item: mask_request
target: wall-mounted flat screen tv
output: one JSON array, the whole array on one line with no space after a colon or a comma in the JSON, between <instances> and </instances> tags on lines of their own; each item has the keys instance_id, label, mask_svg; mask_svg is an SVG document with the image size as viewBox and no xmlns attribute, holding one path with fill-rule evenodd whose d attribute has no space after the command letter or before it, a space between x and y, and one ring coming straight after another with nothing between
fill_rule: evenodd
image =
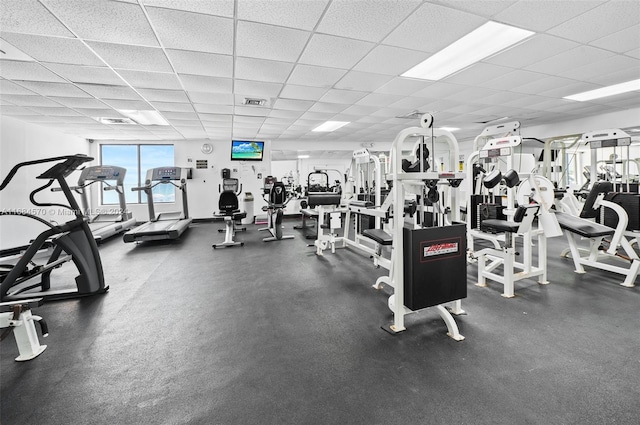
<instances>
[{"instance_id":1,"label":"wall-mounted flat screen tv","mask_svg":"<svg viewBox=\"0 0 640 425\"><path fill-rule=\"evenodd\" d=\"M264 142L260 141L247 141L233 140L231 150L231 160L252 161L262 161L263 157L264 149Z\"/></svg>"}]
</instances>

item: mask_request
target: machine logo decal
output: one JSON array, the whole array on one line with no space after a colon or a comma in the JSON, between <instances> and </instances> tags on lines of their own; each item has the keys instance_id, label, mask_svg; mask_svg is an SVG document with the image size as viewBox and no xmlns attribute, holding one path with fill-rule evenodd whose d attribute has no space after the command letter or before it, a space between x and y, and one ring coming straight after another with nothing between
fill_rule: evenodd
<instances>
[{"instance_id":1,"label":"machine logo decal","mask_svg":"<svg viewBox=\"0 0 640 425\"><path fill-rule=\"evenodd\" d=\"M464 246L460 238L445 238L447 239L431 240L423 240L420 244L420 262L422 263L432 261L438 261L460 256L461 254L461 246Z\"/></svg>"},{"instance_id":2,"label":"machine logo decal","mask_svg":"<svg viewBox=\"0 0 640 425\"><path fill-rule=\"evenodd\" d=\"M423 247L423 257L429 257L444 254L458 252L458 242L451 242L449 243L434 244L432 245Z\"/></svg>"}]
</instances>

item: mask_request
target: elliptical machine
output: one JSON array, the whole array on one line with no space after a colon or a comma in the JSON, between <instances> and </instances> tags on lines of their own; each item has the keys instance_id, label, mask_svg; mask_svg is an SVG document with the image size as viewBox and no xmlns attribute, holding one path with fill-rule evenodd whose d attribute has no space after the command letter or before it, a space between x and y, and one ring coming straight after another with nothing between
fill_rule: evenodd
<instances>
[{"instance_id":1,"label":"elliptical machine","mask_svg":"<svg viewBox=\"0 0 640 425\"><path fill-rule=\"evenodd\" d=\"M268 231L273 235L262 240L266 242L285 239L293 239L294 235L283 235L282 230L283 209L292 198L287 198L287 191L283 182L279 181L273 176L267 176L264 180L263 195L263 199L269 204L261 209L267 213L268 227L259 229L261 231Z\"/></svg>"},{"instance_id":2,"label":"elliptical machine","mask_svg":"<svg viewBox=\"0 0 640 425\"><path fill-rule=\"evenodd\" d=\"M29 198L32 204L38 207L59 207L71 210L76 218L61 225L55 225L35 215L23 212L1 211L0 215L15 215L30 218L45 225L49 228L38 235L30 245L0 252L0 302L27 299L37 296L48 299L62 299L86 296L106 292L109 288L105 285L102 265L97 244L88 225L88 219L83 214L65 178L82 164L94 159L85 155L74 155L55 157L19 163L13 167L0 186L0 192L8 185L20 168L43 163L60 161L37 177L49 181L29 194ZM51 291L49 276L53 269L68 261L73 261L79 273L75 278L76 288ZM51 186L56 180L69 204L41 203L35 200L35 195ZM41 281L35 283L28 282L39 276ZM44 252L45 262L41 261ZM40 292L31 291L40 288Z\"/></svg>"}]
</instances>

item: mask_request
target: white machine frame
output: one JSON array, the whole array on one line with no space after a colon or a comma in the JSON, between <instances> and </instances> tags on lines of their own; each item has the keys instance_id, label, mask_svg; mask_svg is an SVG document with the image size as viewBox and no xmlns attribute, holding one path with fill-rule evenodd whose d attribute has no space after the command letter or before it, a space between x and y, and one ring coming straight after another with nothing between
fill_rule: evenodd
<instances>
[{"instance_id":1,"label":"white machine frame","mask_svg":"<svg viewBox=\"0 0 640 425\"><path fill-rule=\"evenodd\" d=\"M34 321L42 321L42 317L31 314L31 307L41 305L42 298L33 299L0 303L0 306L15 309L19 312L17 320L13 311L4 312L0 312L0 329L4 329L9 327L13 328L12 332L15 338L19 352L19 356L14 359L17 361L28 361L40 355L48 346L40 344L35 326ZM49 336L45 332L42 337Z\"/></svg>"}]
</instances>

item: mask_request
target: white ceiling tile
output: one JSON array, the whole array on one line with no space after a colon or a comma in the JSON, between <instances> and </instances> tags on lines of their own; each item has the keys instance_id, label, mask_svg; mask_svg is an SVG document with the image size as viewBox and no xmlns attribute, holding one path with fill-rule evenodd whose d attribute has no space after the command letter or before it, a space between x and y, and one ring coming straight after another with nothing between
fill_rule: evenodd
<instances>
[{"instance_id":1,"label":"white ceiling tile","mask_svg":"<svg viewBox=\"0 0 640 425\"><path fill-rule=\"evenodd\" d=\"M344 104L333 103L317 102L308 109L312 112L337 113L341 112L348 107Z\"/></svg>"},{"instance_id":2,"label":"white ceiling tile","mask_svg":"<svg viewBox=\"0 0 640 425\"><path fill-rule=\"evenodd\" d=\"M241 56L265 59L288 62L296 62L306 43L309 37L310 33L298 30L248 22L241 21L237 24L236 47L236 55Z\"/></svg>"},{"instance_id":3,"label":"white ceiling tile","mask_svg":"<svg viewBox=\"0 0 640 425\"><path fill-rule=\"evenodd\" d=\"M169 120L189 120L194 121L198 123L199 126L199 118L197 114L193 110L190 112L168 111L162 111L162 115Z\"/></svg>"},{"instance_id":4,"label":"white ceiling tile","mask_svg":"<svg viewBox=\"0 0 640 425\"><path fill-rule=\"evenodd\" d=\"M361 91L345 90L331 89L326 92L319 100L323 102L331 103L346 104L352 104L356 102L365 96L368 92Z\"/></svg>"},{"instance_id":5,"label":"white ceiling tile","mask_svg":"<svg viewBox=\"0 0 640 425\"><path fill-rule=\"evenodd\" d=\"M450 100L455 100L461 102L479 102L483 99L487 97L497 93L497 91L495 90L482 87L471 87L462 91L451 94L445 97Z\"/></svg>"},{"instance_id":6,"label":"white ceiling tile","mask_svg":"<svg viewBox=\"0 0 640 425\"><path fill-rule=\"evenodd\" d=\"M384 44L402 47L425 52L435 52L445 47L483 24L487 20L482 17L431 3L424 3L421 7L393 31L383 42Z\"/></svg>"},{"instance_id":7,"label":"white ceiling tile","mask_svg":"<svg viewBox=\"0 0 640 425\"><path fill-rule=\"evenodd\" d=\"M296 65L287 82L289 84L307 86L330 88L347 72L345 70L306 65Z\"/></svg>"},{"instance_id":8,"label":"white ceiling tile","mask_svg":"<svg viewBox=\"0 0 640 425\"><path fill-rule=\"evenodd\" d=\"M633 49L626 52L625 51L625 55L636 58L640 58L640 46L639 48Z\"/></svg>"},{"instance_id":9,"label":"white ceiling tile","mask_svg":"<svg viewBox=\"0 0 640 425\"><path fill-rule=\"evenodd\" d=\"M169 90L147 89L138 89L139 93L146 99L153 102L180 102L185 103L189 102L189 99L183 90Z\"/></svg>"},{"instance_id":10,"label":"white ceiling tile","mask_svg":"<svg viewBox=\"0 0 640 425\"><path fill-rule=\"evenodd\" d=\"M236 116L241 115L247 116L262 117L266 117L270 111L270 109L265 107L245 106L239 105L234 107L234 112Z\"/></svg>"},{"instance_id":11,"label":"white ceiling tile","mask_svg":"<svg viewBox=\"0 0 640 425\"><path fill-rule=\"evenodd\" d=\"M250 58L236 57L235 78L246 80L261 81L279 83L284 83L291 72L293 68L294 64L285 62L280 62L268 60Z\"/></svg>"},{"instance_id":12,"label":"white ceiling tile","mask_svg":"<svg viewBox=\"0 0 640 425\"><path fill-rule=\"evenodd\" d=\"M228 55L222 55L209 53L179 50L172 50L168 49L166 52L177 73L181 73L231 78L233 75L233 57Z\"/></svg>"},{"instance_id":13,"label":"white ceiling tile","mask_svg":"<svg viewBox=\"0 0 640 425\"><path fill-rule=\"evenodd\" d=\"M423 106L428 103L426 99L421 97L405 97L400 100L389 105L390 107L398 109L402 109L407 111L407 113L414 110L422 110Z\"/></svg>"},{"instance_id":14,"label":"white ceiling tile","mask_svg":"<svg viewBox=\"0 0 640 425\"><path fill-rule=\"evenodd\" d=\"M539 62L550 57L570 50L579 46L577 43L567 40L543 34L536 34L523 42L515 46L482 61L485 62L516 68L522 68Z\"/></svg>"},{"instance_id":15,"label":"white ceiling tile","mask_svg":"<svg viewBox=\"0 0 640 425\"><path fill-rule=\"evenodd\" d=\"M510 90L515 87L535 81L546 77L546 74L527 71L518 69L507 73L496 78L478 81L477 85L488 88L500 90Z\"/></svg>"},{"instance_id":16,"label":"white ceiling tile","mask_svg":"<svg viewBox=\"0 0 640 425\"><path fill-rule=\"evenodd\" d=\"M139 95L129 87L125 86L95 85L90 84L78 84L79 87L98 98L120 99L129 100L141 100Z\"/></svg>"},{"instance_id":17,"label":"white ceiling tile","mask_svg":"<svg viewBox=\"0 0 640 425\"><path fill-rule=\"evenodd\" d=\"M371 92L376 90L392 79L392 77L384 75L368 73L357 71L350 71L337 83L335 84L334 88L338 89L360 91Z\"/></svg>"},{"instance_id":18,"label":"white ceiling tile","mask_svg":"<svg viewBox=\"0 0 640 425\"><path fill-rule=\"evenodd\" d=\"M445 6L478 15L487 17L491 17L495 15L515 3L515 0L484 0L480 1L476 0L434 0L431 2L441 4Z\"/></svg>"},{"instance_id":19,"label":"white ceiling tile","mask_svg":"<svg viewBox=\"0 0 640 425\"><path fill-rule=\"evenodd\" d=\"M436 99L443 98L448 96L459 92L465 89L465 86L457 85L452 84L444 82L436 82L429 85L423 89L414 93L413 96L420 97L424 97Z\"/></svg>"},{"instance_id":20,"label":"white ceiling tile","mask_svg":"<svg viewBox=\"0 0 640 425\"><path fill-rule=\"evenodd\" d=\"M248 124L254 126L261 126L265 119L264 117L256 116L247 116L239 115L234 118L234 125L237 124Z\"/></svg>"},{"instance_id":21,"label":"white ceiling tile","mask_svg":"<svg viewBox=\"0 0 640 425\"><path fill-rule=\"evenodd\" d=\"M150 72L144 71L140 71L118 70L119 74L133 87L137 89L140 88L174 90L178 90L182 88L175 74L171 73Z\"/></svg>"},{"instance_id":22,"label":"white ceiling tile","mask_svg":"<svg viewBox=\"0 0 640 425\"><path fill-rule=\"evenodd\" d=\"M174 9L227 17L233 17L234 11L234 1L232 0L199 1L187 0L143 0L142 3L149 6L156 6L165 8Z\"/></svg>"},{"instance_id":23,"label":"white ceiling tile","mask_svg":"<svg viewBox=\"0 0 640 425\"><path fill-rule=\"evenodd\" d=\"M105 84L112 85L125 85L121 78L112 70L106 67L99 67L75 65L50 63L44 63L43 65L58 74L72 82L79 83Z\"/></svg>"},{"instance_id":24,"label":"white ceiling tile","mask_svg":"<svg viewBox=\"0 0 640 425\"><path fill-rule=\"evenodd\" d=\"M0 115L11 116L31 116L38 115L38 113L29 109L25 107L17 106L5 106L3 105L0 109Z\"/></svg>"},{"instance_id":25,"label":"white ceiling tile","mask_svg":"<svg viewBox=\"0 0 640 425\"><path fill-rule=\"evenodd\" d=\"M381 41L387 34L399 24L420 4L420 0L405 0L401 2L391 2L387 0L371 0L363 1L341 0L333 0L317 28L318 32L356 39L377 42Z\"/></svg>"},{"instance_id":26,"label":"white ceiling tile","mask_svg":"<svg viewBox=\"0 0 640 425\"><path fill-rule=\"evenodd\" d=\"M67 97L60 97L56 96L49 98L52 100L70 108L105 108L106 106L104 103L94 98Z\"/></svg>"},{"instance_id":27,"label":"white ceiling tile","mask_svg":"<svg viewBox=\"0 0 640 425\"><path fill-rule=\"evenodd\" d=\"M215 114L203 113L198 113L199 116L202 122L208 123L231 124L232 122L232 116L230 115Z\"/></svg>"},{"instance_id":28,"label":"white ceiling tile","mask_svg":"<svg viewBox=\"0 0 640 425\"><path fill-rule=\"evenodd\" d=\"M299 0L281 0L275 1L253 0L238 0L238 19L264 23L287 27L296 28L310 31L315 27L329 0L315 0L311 1Z\"/></svg>"},{"instance_id":29,"label":"white ceiling tile","mask_svg":"<svg viewBox=\"0 0 640 425\"><path fill-rule=\"evenodd\" d=\"M199 113L225 114L229 114L233 113L233 106L227 105L222 105L200 104L194 104L195 109Z\"/></svg>"},{"instance_id":30,"label":"white ceiling tile","mask_svg":"<svg viewBox=\"0 0 640 425\"><path fill-rule=\"evenodd\" d=\"M41 65L34 62L11 61L5 60L0 60L0 76L7 79L12 80L46 81L55 82L65 82L64 79L58 76Z\"/></svg>"},{"instance_id":31,"label":"white ceiling tile","mask_svg":"<svg viewBox=\"0 0 640 425\"><path fill-rule=\"evenodd\" d=\"M514 88L510 91L527 94L535 94L537 95L543 92L551 90L560 88L564 86L573 84L576 81L568 79L559 77L551 76L546 77Z\"/></svg>"},{"instance_id":32,"label":"white ceiling tile","mask_svg":"<svg viewBox=\"0 0 640 425\"><path fill-rule=\"evenodd\" d=\"M324 96L327 91L327 88L321 88L304 86L300 86L288 84L283 87L283 88L280 94L280 98L292 99L309 100L316 101L320 99Z\"/></svg>"},{"instance_id":33,"label":"white ceiling tile","mask_svg":"<svg viewBox=\"0 0 640 425\"><path fill-rule=\"evenodd\" d=\"M352 70L381 74L397 76L405 72L417 64L429 57L428 53L418 51L383 45L379 45L366 55Z\"/></svg>"},{"instance_id":34,"label":"white ceiling tile","mask_svg":"<svg viewBox=\"0 0 640 425\"><path fill-rule=\"evenodd\" d=\"M350 69L367 54L374 45L373 43L321 34L316 33L312 37L299 60L300 63L346 69Z\"/></svg>"},{"instance_id":35,"label":"white ceiling tile","mask_svg":"<svg viewBox=\"0 0 640 425\"><path fill-rule=\"evenodd\" d=\"M235 96L230 93L208 93L204 92L188 91L189 96L192 102L201 104L222 105L234 105Z\"/></svg>"},{"instance_id":36,"label":"white ceiling tile","mask_svg":"<svg viewBox=\"0 0 640 425\"><path fill-rule=\"evenodd\" d=\"M4 31L33 34L47 35L69 37L73 37L72 33L57 19L39 2L35 0L21 0L19 1L4 1L0 2L0 28Z\"/></svg>"},{"instance_id":37,"label":"white ceiling tile","mask_svg":"<svg viewBox=\"0 0 640 425\"><path fill-rule=\"evenodd\" d=\"M277 109L299 111L305 111L312 106L315 102L307 100L285 99L277 99L273 105L273 109Z\"/></svg>"},{"instance_id":38,"label":"white ceiling tile","mask_svg":"<svg viewBox=\"0 0 640 425\"><path fill-rule=\"evenodd\" d=\"M144 101L132 100L108 99L103 99L105 103L106 103L110 106L115 109L134 110L152 110L153 108L148 103Z\"/></svg>"},{"instance_id":39,"label":"white ceiling tile","mask_svg":"<svg viewBox=\"0 0 640 425\"><path fill-rule=\"evenodd\" d=\"M282 84L275 83L254 81L242 80L235 80L234 93L253 97L277 97L283 86Z\"/></svg>"},{"instance_id":40,"label":"white ceiling tile","mask_svg":"<svg viewBox=\"0 0 640 425\"><path fill-rule=\"evenodd\" d=\"M3 39L7 41L30 56L39 61L61 63L84 65L103 65L102 61L78 39L22 34L8 33L1 33Z\"/></svg>"},{"instance_id":41,"label":"white ceiling tile","mask_svg":"<svg viewBox=\"0 0 640 425\"><path fill-rule=\"evenodd\" d=\"M361 116L365 115L369 115L380 109L380 107L376 106L357 105L353 105L342 111L342 114Z\"/></svg>"},{"instance_id":42,"label":"white ceiling tile","mask_svg":"<svg viewBox=\"0 0 640 425\"><path fill-rule=\"evenodd\" d=\"M193 75L179 74L181 80L186 91L193 91L215 93L232 93L232 80L227 78L214 77Z\"/></svg>"},{"instance_id":43,"label":"white ceiling tile","mask_svg":"<svg viewBox=\"0 0 640 425\"><path fill-rule=\"evenodd\" d=\"M614 55L614 53L601 49L588 46L580 46L576 48L558 55L553 56L529 66L528 70L549 74L554 74L574 68L608 59Z\"/></svg>"},{"instance_id":44,"label":"white ceiling tile","mask_svg":"<svg viewBox=\"0 0 640 425\"><path fill-rule=\"evenodd\" d=\"M171 72L173 71L162 49L158 48L139 46L135 46L98 42L88 42L98 55L102 57L111 67L116 68L134 70L164 72Z\"/></svg>"},{"instance_id":45,"label":"white ceiling tile","mask_svg":"<svg viewBox=\"0 0 640 425\"><path fill-rule=\"evenodd\" d=\"M574 83L569 83L547 90L541 91L536 94L543 96L552 97L556 97L560 98L578 93L596 89L601 87L601 86L584 82L572 82Z\"/></svg>"},{"instance_id":46,"label":"white ceiling tile","mask_svg":"<svg viewBox=\"0 0 640 425\"><path fill-rule=\"evenodd\" d=\"M640 78L640 73L638 70L637 66L632 66L619 69L618 71L614 71L589 78L589 82L601 85L610 85L633 80Z\"/></svg>"},{"instance_id":47,"label":"white ceiling tile","mask_svg":"<svg viewBox=\"0 0 640 425\"><path fill-rule=\"evenodd\" d=\"M389 94L372 93L359 100L355 105L373 106L382 107L386 107L400 100L404 96Z\"/></svg>"},{"instance_id":48,"label":"white ceiling tile","mask_svg":"<svg viewBox=\"0 0 640 425\"><path fill-rule=\"evenodd\" d=\"M81 113L90 117L122 117L122 115L113 109L109 109L107 105L103 105L103 108L74 108L77 112Z\"/></svg>"},{"instance_id":49,"label":"white ceiling tile","mask_svg":"<svg viewBox=\"0 0 640 425\"><path fill-rule=\"evenodd\" d=\"M29 108L44 115L53 116L77 116L81 114L68 108L59 106L55 107L44 107L37 106Z\"/></svg>"},{"instance_id":50,"label":"white ceiling tile","mask_svg":"<svg viewBox=\"0 0 640 425\"><path fill-rule=\"evenodd\" d=\"M496 20L508 24L538 32L543 32L553 27L577 16L601 4L601 0L593 1L589 0L571 1L553 1L521 0L495 16Z\"/></svg>"},{"instance_id":51,"label":"white ceiling tile","mask_svg":"<svg viewBox=\"0 0 640 425\"><path fill-rule=\"evenodd\" d=\"M34 95L34 92L12 82L2 79L4 80L0 80L0 96L5 95L11 95L15 94L20 95Z\"/></svg>"},{"instance_id":52,"label":"white ceiling tile","mask_svg":"<svg viewBox=\"0 0 640 425\"><path fill-rule=\"evenodd\" d=\"M132 4L110 1L62 0L45 0L46 5L51 9L56 16L77 34L80 38L99 41L152 46L159 46L156 38L139 4Z\"/></svg>"},{"instance_id":53,"label":"white ceiling tile","mask_svg":"<svg viewBox=\"0 0 640 425\"><path fill-rule=\"evenodd\" d=\"M45 97L37 95L16 95L2 94L2 99L16 105L21 106L34 107L38 106L53 107L60 107L61 105Z\"/></svg>"},{"instance_id":54,"label":"white ceiling tile","mask_svg":"<svg viewBox=\"0 0 640 425\"><path fill-rule=\"evenodd\" d=\"M640 23L640 2L636 1L609 1L601 5L592 9L585 13L563 23L548 31L547 33L584 43L587 43L603 37L615 32ZM585 2L561 2L564 4L581 4Z\"/></svg>"},{"instance_id":55,"label":"white ceiling tile","mask_svg":"<svg viewBox=\"0 0 640 425\"><path fill-rule=\"evenodd\" d=\"M268 114L269 118L278 119L295 120L301 116L303 112L296 110L273 109ZM310 107L307 103L306 108Z\"/></svg>"},{"instance_id":56,"label":"white ceiling tile","mask_svg":"<svg viewBox=\"0 0 640 425\"><path fill-rule=\"evenodd\" d=\"M623 53L633 49L638 49L640 46L640 25L634 25L623 30L616 32L593 41L589 44L593 46L620 53Z\"/></svg>"},{"instance_id":57,"label":"white ceiling tile","mask_svg":"<svg viewBox=\"0 0 640 425\"><path fill-rule=\"evenodd\" d=\"M479 81L484 81L498 77L506 74L513 70L512 68L486 63L479 62L481 63L476 63L444 79L448 83L470 85L474 85Z\"/></svg>"},{"instance_id":58,"label":"white ceiling tile","mask_svg":"<svg viewBox=\"0 0 640 425\"><path fill-rule=\"evenodd\" d=\"M640 61L621 55L611 57L606 60L567 70L559 75L577 80L597 82L604 76L609 76L623 70L629 71L630 77L634 75L640 77Z\"/></svg>"},{"instance_id":59,"label":"white ceiling tile","mask_svg":"<svg viewBox=\"0 0 640 425\"><path fill-rule=\"evenodd\" d=\"M79 97L90 97L90 95L76 87L75 85L67 83L38 82L30 81L25 81L20 83L23 86L35 92L44 96L56 96Z\"/></svg>"},{"instance_id":60,"label":"white ceiling tile","mask_svg":"<svg viewBox=\"0 0 640 425\"><path fill-rule=\"evenodd\" d=\"M212 16L161 8L146 7L152 24L158 35L163 46L167 48L190 50L231 55L233 51L233 20L221 17Z\"/></svg>"},{"instance_id":61,"label":"white ceiling tile","mask_svg":"<svg viewBox=\"0 0 640 425\"><path fill-rule=\"evenodd\" d=\"M156 102L151 102L154 107L159 111L164 112L189 112L193 113L195 108L189 103L162 102Z\"/></svg>"}]
</instances>

